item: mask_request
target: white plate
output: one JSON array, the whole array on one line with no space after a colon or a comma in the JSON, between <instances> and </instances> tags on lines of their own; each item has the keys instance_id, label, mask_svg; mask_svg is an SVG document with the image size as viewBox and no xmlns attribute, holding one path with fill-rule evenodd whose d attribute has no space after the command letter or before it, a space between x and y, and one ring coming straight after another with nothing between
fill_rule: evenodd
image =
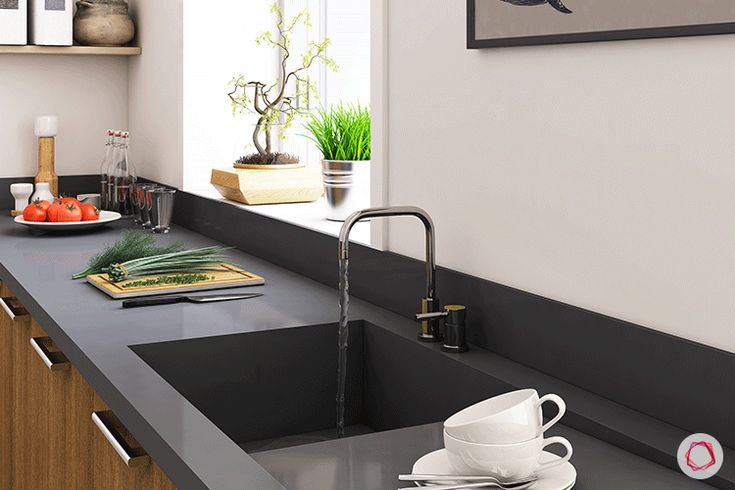
<instances>
[{"instance_id":1,"label":"white plate","mask_svg":"<svg viewBox=\"0 0 735 490\"><path fill-rule=\"evenodd\" d=\"M568 490L572 488L576 481L577 472L573 465L568 462L538 474L539 478L528 490ZM422 457L414 464L412 474L445 474L449 475L457 473L449 462L446 453L446 449L440 449L427 454ZM552 453L544 451L541 457L541 463L553 461L560 458ZM450 482L441 482L446 484ZM457 483L461 483L460 479Z\"/></svg>"},{"instance_id":2,"label":"white plate","mask_svg":"<svg viewBox=\"0 0 735 490\"><path fill-rule=\"evenodd\" d=\"M105 211L100 211L99 220L95 221L67 222L31 222L24 220L22 215L18 216L14 219L15 223L35 229L43 230L62 231L73 231L93 229L121 219L121 215L117 212Z\"/></svg>"}]
</instances>

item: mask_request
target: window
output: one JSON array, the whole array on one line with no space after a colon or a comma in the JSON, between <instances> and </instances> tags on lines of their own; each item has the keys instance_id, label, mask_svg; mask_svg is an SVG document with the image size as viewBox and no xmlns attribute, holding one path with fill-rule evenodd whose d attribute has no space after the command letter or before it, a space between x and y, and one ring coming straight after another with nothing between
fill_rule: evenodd
<instances>
[{"instance_id":1,"label":"window","mask_svg":"<svg viewBox=\"0 0 735 490\"><path fill-rule=\"evenodd\" d=\"M229 167L239 156L256 151L251 140L257 117L253 115L233 116L227 92L229 81L238 74L266 82L277 79L278 52L255 44L255 37L267 30L275 31L274 18L268 1L221 0L217 3L189 1L184 4L183 129L184 189L214 197L219 196L209 183L212 167ZM308 43L325 37L332 39L327 55L337 62L339 69L336 73L319 64L310 73L319 91L309 102L313 108L347 102L370 105L370 0L279 0L287 20L304 8L311 14L311 27L300 29L294 39L293 51L300 54ZM323 205L296 205L262 206L250 208L301 225L313 227L332 233L338 232L339 224L323 220ZM302 136L305 132L298 120L288 132L286 139L278 141L278 150L296 154L307 164L319 165L321 155L311 142ZM368 232L357 234L359 241L369 242Z\"/></svg>"}]
</instances>

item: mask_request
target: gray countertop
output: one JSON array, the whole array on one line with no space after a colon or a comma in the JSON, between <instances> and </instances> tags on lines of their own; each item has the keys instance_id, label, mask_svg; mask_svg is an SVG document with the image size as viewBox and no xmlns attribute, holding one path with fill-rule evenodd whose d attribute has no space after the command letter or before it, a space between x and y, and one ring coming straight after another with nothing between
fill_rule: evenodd
<instances>
[{"instance_id":1,"label":"gray countertop","mask_svg":"<svg viewBox=\"0 0 735 490\"><path fill-rule=\"evenodd\" d=\"M248 455L137 356L129 345L337 322L337 291L240 251L231 253L236 263L266 278L266 285L246 289L266 294L257 300L206 305L176 305L127 310L84 282L69 280L72 273L83 269L90 257L117 238L124 222L97 232L74 235L35 234L4 217L0 219L0 278L8 284L26 307L179 488L243 489L310 488L368 489L397 487L396 473L409 470L416 457L438 447L437 426L424 426ZM578 489L659 489L708 488L680 474L566 427L559 428L576 448L572 461L579 472ZM370 304L354 300L351 315L414 338L415 323ZM476 348L464 361L511 373L517 379L540 380L541 389L554 385L555 380ZM212 240L181 228L175 228L162 241L183 241L189 247L213 245ZM367 467L383 475L378 481L367 477ZM325 468L324 472L314 471L314 466Z\"/></svg>"}]
</instances>

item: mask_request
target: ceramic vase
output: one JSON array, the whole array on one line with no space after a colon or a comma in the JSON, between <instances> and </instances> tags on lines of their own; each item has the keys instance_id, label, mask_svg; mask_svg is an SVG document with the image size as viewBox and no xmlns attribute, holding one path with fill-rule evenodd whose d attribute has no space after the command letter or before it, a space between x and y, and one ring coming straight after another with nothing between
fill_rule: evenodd
<instances>
[{"instance_id":1,"label":"ceramic vase","mask_svg":"<svg viewBox=\"0 0 735 490\"><path fill-rule=\"evenodd\" d=\"M135 37L135 25L128 12L128 4L123 0L82 0L77 2L77 12L74 18L74 39L80 44L90 46L125 46Z\"/></svg>"}]
</instances>

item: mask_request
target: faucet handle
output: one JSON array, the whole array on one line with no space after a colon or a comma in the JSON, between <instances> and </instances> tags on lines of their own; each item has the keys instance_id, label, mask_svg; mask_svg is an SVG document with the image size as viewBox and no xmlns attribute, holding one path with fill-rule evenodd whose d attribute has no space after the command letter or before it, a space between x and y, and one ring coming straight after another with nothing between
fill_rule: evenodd
<instances>
[{"instance_id":1,"label":"faucet handle","mask_svg":"<svg viewBox=\"0 0 735 490\"><path fill-rule=\"evenodd\" d=\"M419 321L424 322L437 322L443 318L444 328L438 331L443 333L437 340L436 335L430 337L422 337L424 330L418 335L420 340L437 342L443 338L442 350L446 352L455 353L460 353L468 350L466 339L466 307L463 305L446 305L443 311L435 311L415 314L415 318ZM435 324L434 326L429 328L435 328Z\"/></svg>"},{"instance_id":2,"label":"faucet handle","mask_svg":"<svg viewBox=\"0 0 735 490\"><path fill-rule=\"evenodd\" d=\"M435 298L423 298L421 301L421 313L416 314L416 319L421 322L421 327L418 336L419 340L425 342L439 342L443 339L442 330L442 324L441 319L446 316L446 312L440 310L440 302Z\"/></svg>"},{"instance_id":3,"label":"faucet handle","mask_svg":"<svg viewBox=\"0 0 735 490\"><path fill-rule=\"evenodd\" d=\"M420 313L415 315L416 320L421 321L434 319L443 318L448 316L447 310L442 312Z\"/></svg>"},{"instance_id":4,"label":"faucet handle","mask_svg":"<svg viewBox=\"0 0 735 490\"><path fill-rule=\"evenodd\" d=\"M467 351L468 347L466 339L466 306L462 305L445 305L444 309L447 317L444 327L444 341L442 347L442 351L453 353L459 353Z\"/></svg>"}]
</instances>

